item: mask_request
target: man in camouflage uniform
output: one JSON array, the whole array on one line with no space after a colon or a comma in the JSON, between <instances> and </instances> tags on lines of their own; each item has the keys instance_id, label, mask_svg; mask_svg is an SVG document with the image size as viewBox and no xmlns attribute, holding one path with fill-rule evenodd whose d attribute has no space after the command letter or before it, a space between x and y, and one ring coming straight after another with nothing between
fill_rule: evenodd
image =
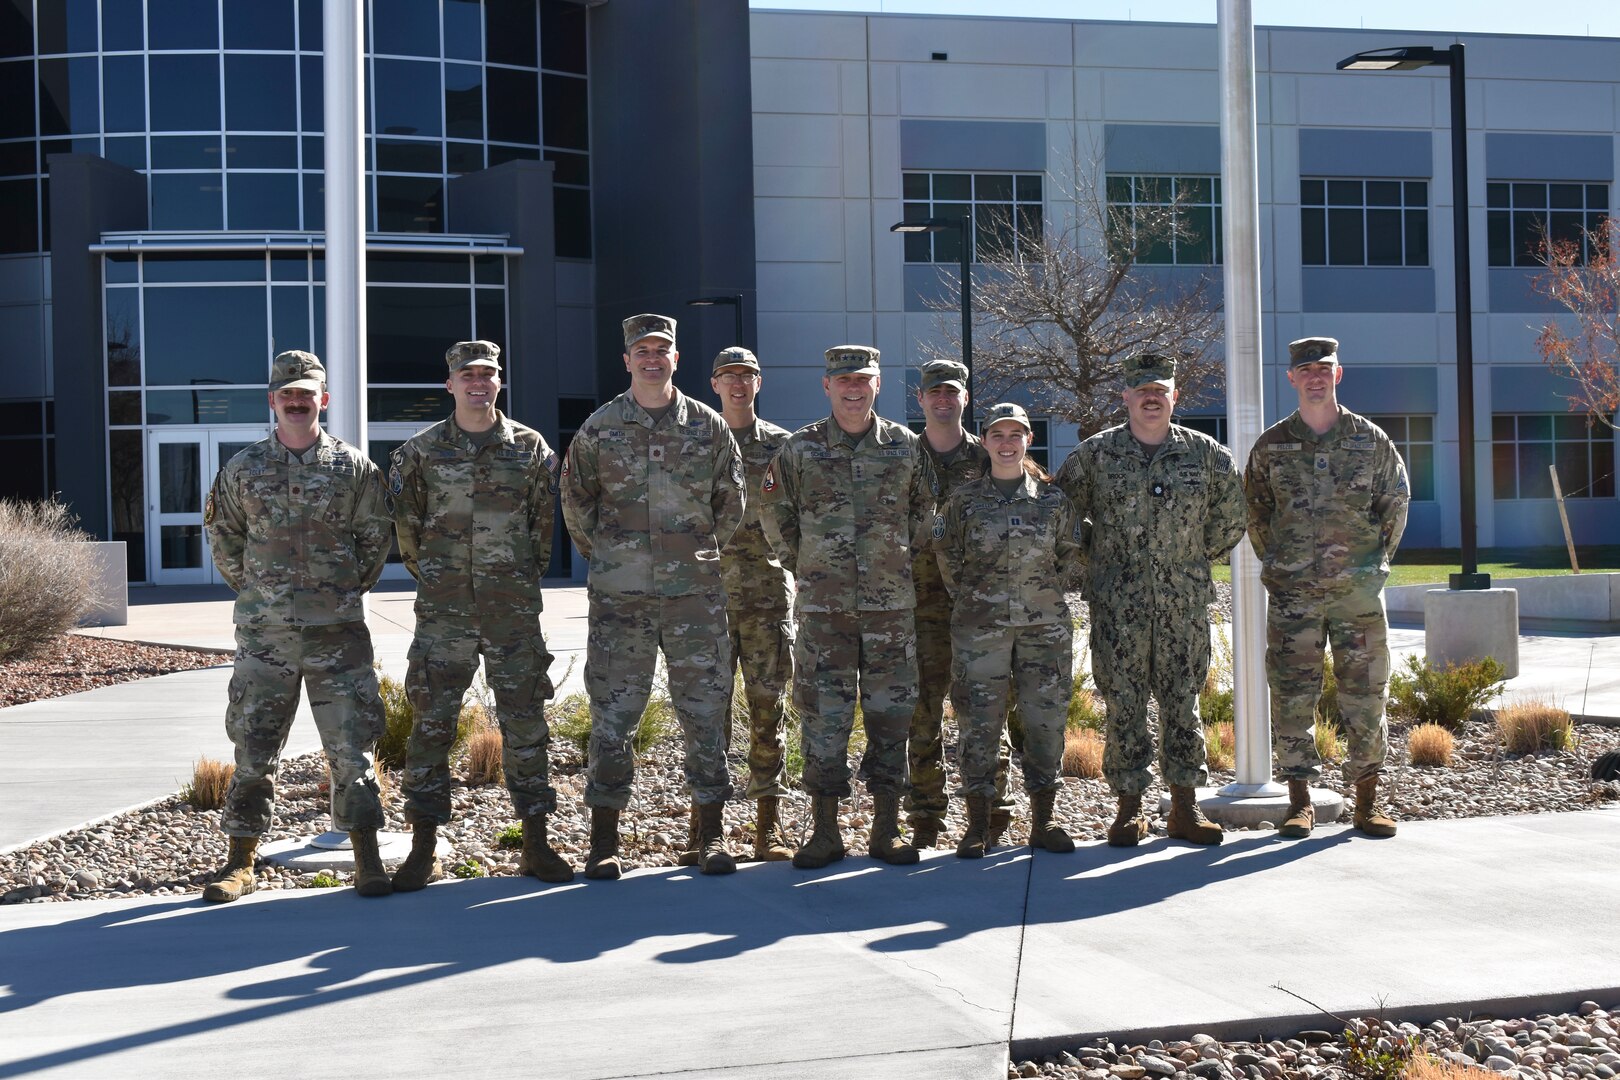
<instances>
[{"instance_id":1,"label":"man in camouflage uniform","mask_svg":"<svg viewBox=\"0 0 1620 1080\"><path fill-rule=\"evenodd\" d=\"M1354 827L1370 836L1394 836L1396 823L1378 803L1378 779L1387 751L1385 698L1389 667L1386 620L1381 593L1406 522L1409 499L1407 472L1393 443L1378 426L1337 404L1336 387L1343 375L1334 338L1305 338L1291 342L1289 380L1299 396L1299 410L1262 433L1251 450L1245 480L1250 535L1268 592L1267 663L1278 770L1290 788L1290 808L1281 835L1308 836L1315 822L1308 785L1321 775L1314 735L1314 709L1322 687L1324 646L1331 641L1339 704L1350 746L1343 773L1356 792Z\"/></svg>"},{"instance_id":2,"label":"man in camouflage uniform","mask_svg":"<svg viewBox=\"0 0 1620 1080\"><path fill-rule=\"evenodd\" d=\"M274 357L268 396L277 424L271 436L240 451L218 472L203 517L214 564L237 595L234 609L237 645L225 725L235 747L236 767L222 808L221 829L229 838L229 860L204 891L205 900L225 903L253 890L256 847L272 818L276 769L304 684L330 769L334 826L349 833L356 867L355 889L365 896L387 895L392 889L380 857L377 834L384 820L370 751L385 727L369 632L364 621L363 595L381 577L391 536L379 471L362 453L321 430L318 417L328 403L323 365L310 353L291 350Z\"/></svg>"},{"instance_id":3,"label":"man in camouflage uniform","mask_svg":"<svg viewBox=\"0 0 1620 1080\"><path fill-rule=\"evenodd\" d=\"M631 388L593 413L570 443L563 471L563 509L572 539L590 562L586 678L592 721L585 800L593 808L587 878L619 878L618 818L630 798L634 773L633 739L649 697L659 651L667 663L671 700L685 736L687 780L699 826L699 865L704 874L732 873L736 865L723 843L722 807L732 790L725 757L729 728L728 704L733 670L719 553L741 524L745 505L743 463L722 415L675 389L673 378L678 361L675 319L649 313L624 320L625 363Z\"/></svg>"},{"instance_id":4,"label":"man in camouflage uniform","mask_svg":"<svg viewBox=\"0 0 1620 1080\"><path fill-rule=\"evenodd\" d=\"M1219 844L1223 832L1200 811L1195 790L1207 780L1206 750L1197 697L1206 678L1211 657L1207 605L1215 599L1210 563L1226 555L1244 533L1243 490L1231 452L1211 438L1170 422L1177 395L1174 357L1145 352L1124 361L1128 422L1091 436L1063 463L1056 480L1090 524L1084 594L1089 603L1093 673L1106 705L1104 773L1120 804L1107 837L1112 846L1134 846L1149 833L1140 800L1151 781L1154 742L1147 715L1148 697L1157 700L1162 749L1161 766L1172 800L1166 835L1200 844Z\"/></svg>"},{"instance_id":5,"label":"man in camouflage uniform","mask_svg":"<svg viewBox=\"0 0 1620 1080\"><path fill-rule=\"evenodd\" d=\"M416 891L438 876L437 829L451 820L450 754L467 690L483 660L502 735L502 772L523 831L521 871L547 882L571 881L574 871L547 842L547 818L557 803L548 768L549 730L543 708L554 692L547 670L552 660L539 625L542 602L541 580L550 562L553 535L556 456L539 433L508 418L496 407L501 387L500 347L483 340L456 343L446 352L448 390L455 402L453 415L415 435L392 453L389 486L402 561L418 582L415 635L409 653L406 688L415 712L401 789L413 837L411 852L394 876L396 891Z\"/></svg>"},{"instance_id":6,"label":"man in camouflage uniform","mask_svg":"<svg viewBox=\"0 0 1620 1080\"><path fill-rule=\"evenodd\" d=\"M797 582L793 697L801 718L805 788L813 797L814 832L793 857L794 866L817 869L843 857L845 850L838 822L838 800L851 793L847 755L858 685L867 743L859 772L875 802L868 854L892 864L916 863L919 853L899 836L899 799L907 789L907 738L917 690L911 557L930 529L937 489L926 455L909 429L876 416L874 408L880 385L879 351L874 348L848 345L829 348L823 385L833 407L830 417L799 430L786 442L766 472L761 488L761 519L773 549Z\"/></svg>"}]
</instances>

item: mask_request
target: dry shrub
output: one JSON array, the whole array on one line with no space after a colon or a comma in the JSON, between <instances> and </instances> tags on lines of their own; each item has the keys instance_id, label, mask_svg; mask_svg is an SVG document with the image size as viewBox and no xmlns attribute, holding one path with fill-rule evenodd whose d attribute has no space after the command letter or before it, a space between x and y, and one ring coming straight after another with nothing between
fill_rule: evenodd
<instances>
[{"instance_id":1,"label":"dry shrub","mask_svg":"<svg viewBox=\"0 0 1620 1080\"><path fill-rule=\"evenodd\" d=\"M1207 768L1212 771L1222 771L1232 769L1235 759L1235 728L1233 722L1224 721L1204 726Z\"/></svg>"},{"instance_id":2,"label":"dry shrub","mask_svg":"<svg viewBox=\"0 0 1620 1080\"><path fill-rule=\"evenodd\" d=\"M1070 699L1065 727L1070 732L1081 729L1087 729L1099 732L1103 729L1105 721L1105 709L1097 693L1083 684L1084 677L1076 680L1076 684Z\"/></svg>"},{"instance_id":3,"label":"dry shrub","mask_svg":"<svg viewBox=\"0 0 1620 1080\"><path fill-rule=\"evenodd\" d=\"M0 499L0 661L32 655L74 627L82 615L95 604L97 574L89 536L75 528L75 518L62 503Z\"/></svg>"},{"instance_id":4,"label":"dry shrub","mask_svg":"<svg viewBox=\"0 0 1620 1080\"><path fill-rule=\"evenodd\" d=\"M414 707L402 683L381 671L378 667L378 690L385 717L384 731L373 750L376 766L399 770L404 767L408 750L408 741L415 722ZM489 694L480 674L473 687L475 700L462 708L450 753L452 761L465 750L478 717L490 715L491 707L483 703Z\"/></svg>"},{"instance_id":5,"label":"dry shrub","mask_svg":"<svg viewBox=\"0 0 1620 1080\"><path fill-rule=\"evenodd\" d=\"M481 704L471 703L463 709L463 723L470 723L472 732L467 742L465 759L468 783L473 786L499 785L503 779L502 759L503 749L503 735L487 711Z\"/></svg>"},{"instance_id":6,"label":"dry shrub","mask_svg":"<svg viewBox=\"0 0 1620 1080\"><path fill-rule=\"evenodd\" d=\"M217 810L222 807L234 770L234 764L223 762L204 756L195 763L191 782L181 790L181 798L197 810Z\"/></svg>"},{"instance_id":7,"label":"dry shrub","mask_svg":"<svg viewBox=\"0 0 1620 1080\"><path fill-rule=\"evenodd\" d=\"M1454 747L1454 737L1446 727L1433 723L1424 723L1411 728L1408 744L1409 761L1415 766L1443 767L1451 764Z\"/></svg>"},{"instance_id":8,"label":"dry shrub","mask_svg":"<svg viewBox=\"0 0 1620 1080\"><path fill-rule=\"evenodd\" d=\"M1066 730L1062 766L1063 774L1086 779L1099 779L1102 775L1104 739L1097 731L1087 728Z\"/></svg>"},{"instance_id":9,"label":"dry shrub","mask_svg":"<svg viewBox=\"0 0 1620 1080\"><path fill-rule=\"evenodd\" d=\"M1424 1053L1417 1053L1407 1064L1402 1073L1404 1080L1488 1080L1498 1075L1486 1069L1455 1064Z\"/></svg>"},{"instance_id":10,"label":"dry shrub","mask_svg":"<svg viewBox=\"0 0 1620 1080\"><path fill-rule=\"evenodd\" d=\"M1319 718L1314 728L1314 739L1319 759L1324 763L1336 764L1343 761L1347 753L1341 729L1333 720Z\"/></svg>"},{"instance_id":11,"label":"dry shrub","mask_svg":"<svg viewBox=\"0 0 1620 1080\"><path fill-rule=\"evenodd\" d=\"M1509 752L1522 754L1531 753L1544 749L1559 751L1573 747L1575 733L1570 713L1554 704L1548 698L1528 697L1509 703L1496 713L1496 722L1503 744Z\"/></svg>"}]
</instances>

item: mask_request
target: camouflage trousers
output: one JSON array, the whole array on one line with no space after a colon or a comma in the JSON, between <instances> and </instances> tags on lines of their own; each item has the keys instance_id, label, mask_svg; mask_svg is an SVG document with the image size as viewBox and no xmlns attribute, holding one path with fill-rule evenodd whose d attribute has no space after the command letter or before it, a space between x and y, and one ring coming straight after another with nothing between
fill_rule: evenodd
<instances>
[{"instance_id":1,"label":"camouflage trousers","mask_svg":"<svg viewBox=\"0 0 1620 1080\"><path fill-rule=\"evenodd\" d=\"M1160 758L1163 779L1167 785L1196 787L1207 781L1206 747L1198 707L1198 693L1206 677L1210 661L1209 622L1202 607L1159 610L1107 605L1093 601L1090 606L1090 642L1094 679L1107 708L1103 773L1115 794L1139 794L1149 787L1156 746L1147 711L1149 698L1157 701L1162 750Z\"/></svg>"},{"instance_id":2,"label":"camouflage trousers","mask_svg":"<svg viewBox=\"0 0 1620 1080\"><path fill-rule=\"evenodd\" d=\"M449 760L467 690L475 677L482 657L502 737L502 771L518 818L526 818L554 811L557 798L549 780L549 729L543 708L554 692L548 672L552 661L536 615L470 616L420 615L408 657L406 690L415 712L401 787L406 821L445 824L451 820L451 778Z\"/></svg>"},{"instance_id":3,"label":"camouflage trousers","mask_svg":"<svg viewBox=\"0 0 1620 1080\"><path fill-rule=\"evenodd\" d=\"M794 702L800 716L805 788L809 794L848 797L851 793L848 747L854 724L858 693L867 744L858 773L872 794L903 795L907 789L907 739L917 686L913 612L906 609L848 613L800 612L794 651Z\"/></svg>"},{"instance_id":4,"label":"camouflage trousers","mask_svg":"<svg viewBox=\"0 0 1620 1080\"><path fill-rule=\"evenodd\" d=\"M298 706L301 684L305 687L330 770L334 827L340 831L380 828L384 820L371 752L385 725L369 632L364 622L298 627L237 626L234 670L230 683L225 728L235 747L235 770L222 808L221 831L232 837L257 837L269 830L274 806L274 782L281 754Z\"/></svg>"},{"instance_id":5,"label":"camouflage trousers","mask_svg":"<svg viewBox=\"0 0 1620 1080\"><path fill-rule=\"evenodd\" d=\"M786 611L766 610L727 610L730 646L741 669L749 727L748 752L749 776L746 797L751 800L785 795L787 790L781 781L785 748L783 737L787 692L792 675L793 628Z\"/></svg>"},{"instance_id":6,"label":"camouflage trousers","mask_svg":"<svg viewBox=\"0 0 1620 1080\"><path fill-rule=\"evenodd\" d=\"M1031 794L1059 787L1069 701L1073 690L1073 627L1066 622L1024 626L956 626L952 633L954 658L952 690L961 736L959 759L963 796L997 797L1005 794L996 787L998 777L1005 783L1005 769L1002 748L1010 695L1016 692L1024 733L1022 760L1025 789Z\"/></svg>"},{"instance_id":7,"label":"camouflage trousers","mask_svg":"<svg viewBox=\"0 0 1620 1080\"><path fill-rule=\"evenodd\" d=\"M1316 748L1314 714L1323 683L1324 647L1330 641L1341 717L1348 749L1343 776L1348 784L1379 772L1388 753L1388 734L1385 710L1389 662L1386 618L1381 595L1352 592L1333 595L1306 591L1269 595L1266 662L1271 698L1271 717L1279 779L1317 780L1321 775L1321 762Z\"/></svg>"},{"instance_id":8,"label":"camouflage trousers","mask_svg":"<svg viewBox=\"0 0 1620 1080\"><path fill-rule=\"evenodd\" d=\"M728 706L733 669L723 596L603 597L593 595L590 600L585 681L590 700L591 723L585 803L624 810L632 792L635 766L633 740L651 695L658 652L662 651L667 667L670 699L685 740L685 781L695 803L724 802L733 791L725 757L729 731Z\"/></svg>"}]
</instances>

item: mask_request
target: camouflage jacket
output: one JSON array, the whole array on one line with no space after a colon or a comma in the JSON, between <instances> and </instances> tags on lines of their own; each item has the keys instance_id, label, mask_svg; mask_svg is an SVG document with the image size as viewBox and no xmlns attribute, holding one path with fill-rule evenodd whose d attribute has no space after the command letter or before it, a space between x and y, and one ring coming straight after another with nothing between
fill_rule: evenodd
<instances>
[{"instance_id":1,"label":"camouflage jacket","mask_svg":"<svg viewBox=\"0 0 1620 1080\"><path fill-rule=\"evenodd\" d=\"M798 612L835 612L911 609L916 605L911 568L912 553L929 535L938 486L917 436L902 425L877 417L872 429L857 441L850 437L830 417L799 430L789 438L767 470L761 489L761 518L766 533L783 566L796 575Z\"/></svg>"},{"instance_id":2,"label":"camouflage jacket","mask_svg":"<svg viewBox=\"0 0 1620 1080\"><path fill-rule=\"evenodd\" d=\"M938 482L942 502L962 487L989 474L989 455L978 436L964 432L964 442L948 459L934 451L924 435L919 435L919 443L928 456ZM913 577L918 606L924 607L930 604L942 605L941 612L950 606L950 595L941 576L941 567L932 542L927 542L913 554Z\"/></svg>"},{"instance_id":3,"label":"camouflage jacket","mask_svg":"<svg viewBox=\"0 0 1620 1080\"><path fill-rule=\"evenodd\" d=\"M721 414L677 391L671 408L657 424L627 390L590 416L571 442L562 473L563 513L573 540L590 562L588 590L591 597L723 595L719 550L731 540L745 514L744 466Z\"/></svg>"},{"instance_id":4,"label":"camouflage jacket","mask_svg":"<svg viewBox=\"0 0 1620 1080\"><path fill-rule=\"evenodd\" d=\"M1062 464L1055 481L1073 501L1076 513L1086 520L1084 594L1088 601L1116 608L1199 608L1215 599L1210 563L1226 554L1243 536L1245 526L1242 485L1231 452L1206 435L1172 424L1166 441L1151 458L1125 425L1109 428L1085 440Z\"/></svg>"},{"instance_id":5,"label":"camouflage jacket","mask_svg":"<svg viewBox=\"0 0 1620 1080\"><path fill-rule=\"evenodd\" d=\"M224 580L237 592L232 621L237 625L300 626L332 624L364 620L362 595L376 583L385 565L391 537L384 490L378 468L356 449L324 432L303 463L273 436L241 450L218 472L203 514L213 560Z\"/></svg>"},{"instance_id":6,"label":"camouflage jacket","mask_svg":"<svg viewBox=\"0 0 1620 1080\"><path fill-rule=\"evenodd\" d=\"M1407 520L1409 493L1407 472L1394 444L1376 424L1340 406L1338 423L1325 434L1316 435L1297 412L1264 431L1252 447L1245 478L1249 536L1262 565L1262 580L1273 593L1302 588L1379 591L1384 583Z\"/></svg>"},{"instance_id":7,"label":"camouflage jacket","mask_svg":"<svg viewBox=\"0 0 1620 1080\"><path fill-rule=\"evenodd\" d=\"M402 560L418 582L417 615L528 615L542 610L541 580L550 564L553 538L556 455L539 433L497 412L493 436L480 447L457 426L452 416L417 433L392 453L388 484Z\"/></svg>"},{"instance_id":8,"label":"camouflage jacket","mask_svg":"<svg viewBox=\"0 0 1620 1080\"><path fill-rule=\"evenodd\" d=\"M722 552L721 561L729 609L779 612L785 616L791 605L793 592L792 579L772 550L760 522L759 493L765 471L778 449L791 435L786 429L757 418L752 428L732 430L745 470L748 503L741 524Z\"/></svg>"},{"instance_id":9,"label":"camouflage jacket","mask_svg":"<svg viewBox=\"0 0 1620 1080\"><path fill-rule=\"evenodd\" d=\"M1069 499L1054 485L1026 475L1019 490L1011 497L1006 496L988 475L958 488L949 498L934 525L934 544L943 578L953 595L952 623L964 626L1022 626L1071 621L1062 585L1080 559L1080 522Z\"/></svg>"}]
</instances>

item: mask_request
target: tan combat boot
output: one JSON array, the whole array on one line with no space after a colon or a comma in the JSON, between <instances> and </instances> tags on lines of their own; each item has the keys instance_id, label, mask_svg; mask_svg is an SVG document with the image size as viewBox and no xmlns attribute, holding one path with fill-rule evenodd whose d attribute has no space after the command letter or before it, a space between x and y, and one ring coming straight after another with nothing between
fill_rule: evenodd
<instances>
[{"instance_id":1,"label":"tan combat boot","mask_svg":"<svg viewBox=\"0 0 1620 1080\"><path fill-rule=\"evenodd\" d=\"M574 871L571 865L549 844L546 815L542 813L522 820L523 844L518 873L535 877L544 883L566 883L573 879Z\"/></svg>"},{"instance_id":2,"label":"tan combat boot","mask_svg":"<svg viewBox=\"0 0 1620 1080\"><path fill-rule=\"evenodd\" d=\"M699 862L700 872L706 875L720 875L734 873L736 869L735 859L727 851L724 845L723 801L696 805L699 822Z\"/></svg>"},{"instance_id":3,"label":"tan combat boot","mask_svg":"<svg viewBox=\"0 0 1620 1080\"><path fill-rule=\"evenodd\" d=\"M696 866L699 862L699 817L696 804L693 804L689 814L689 831L686 845L677 857L677 866Z\"/></svg>"},{"instance_id":4,"label":"tan combat boot","mask_svg":"<svg viewBox=\"0 0 1620 1080\"><path fill-rule=\"evenodd\" d=\"M1054 823L1053 818L1057 791L1053 789L1034 793L1031 797L1031 813L1030 848L1042 848L1053 853L1072 853L1075 849L1074 841L1066 831Z\"/></svg>"},{"instance_id":5,"label":"tan combat boot","mask_svg":"<svg viewBox=\"0 0 1620 1080\"><path fill-rule=\"evenodd\" d=\"M813 831L809 840L797 850L792 859L793 866L803 869L822 868L845 857L845 848L839 825L837 796L827 795L816 795L813 800Z\"/></svg>"},{"instance_id":6,"label":"tan combat boot","mask_svg":"<svg viewBox=\"0 0 1620 1080\"><path fill-rule=\"evenodd\" d=\"M931 818L914 823L911 828L912 836L912 846L919 850L928 849L937 845L940 834L940 827L938 821Z\"/></svg>"},{"instance_id":7,"label":"tan combat boot","mask_svg":"<svg viewBox=\"0 0 1620 1080\"><path fill-rule=\"evenodd\" d=\"M389 895L394 891L392 883L381 859L376 829L360 829L350 831L349 835L355 868L354 888L359 895L365 897L377 897Z\"/></svg>"},{"instance_id":8,"label":"tan combat boot","mask_svg":"<svg viewBox=\"0 0 1620 1080\"><path fill-rule=\"evenodd\" d=\"M1134 847L1147 837L1150 829L1141 809L1142 793L1118 794L1118 810L1115 821L1109 826L1106 843L1115 847Z\"/></svg>"},{"instance_id":9,"label":"tan combat boot","mask_svg":"<svg viewBox=\"0 0 1620 1080\"><path fill-rule=\"evenodd\" d=\"M1013 820L1013 814L1009 809L992 807L990 811L987 839L987 846L992 848L999 845L1002 839Z\"/></svg>"},{"instance_id":10,"label":"tan combat boot","mask_svg":"<svg viewBox=\"0 0 1620 1080\"><path fill-rule=\"evenodd\" d=\"M583 876L589 879L606 880L619 879L623 869L619 854L618 824L620 811L611 807L592 806L591 811L591 844Z\"/></svg>"},{"instance_id":11,"label":"tan combat boot","mask_svg":"<svg viewBox=\"0 0 1620 1080\"><path fill-rule=\"evenodd\" d=\"M893 865L909 865L917 863L920 857L916 849L901 837L899 825L899 797L894 794L873 794L874 808L868 848L868 856Z\"/></svg>"},{"instance_id":12,"label":"tan combat boot","mask_svg":"<svg viewBox=\"0 0 1620 1080\"><path fill-rule=\"evenodd\" d=\"M228 837L229 846L227 862L206 887L203 894L204 901L213 902L228 902L236 900L242 895L253 892L256 886L254 867L258 839L254 837L234 837Z\"/></svg>"},{"instance_id":13,"label":"tan combat boot","mask_svg":"<svg viewBox=\"0 0 1620 1080\"><path fill-rule=\"evenodd\" d=\"M1356 829L1371 837L1393 837L1396 833L1396 822L1378 803L1378 774L1374 773L1357 781L1355 786L1356 800L1353 822Z\"/></svg>"},{"instance_id":14,"label":"tan combat boot","mask_svg":"<svg viewBox=\"0 0 1620 1080\"><path fill-rule=\"evenodd\" d=\"M1314 826L1314 809L1309 789L1309 781L1301 779L1289 779L1288 784L1290 803L1287 817L1278 830L1280 836L1291 838L1303 838L1309 836Z\"/></svg>"},{"instance_id":15,"label":"tan combat boot","mask_svg":"<svg viewBox=\"0 0 1620 1080\"><path fill-rule=\"evenodd\" d=\"M437 836L437 823L432 821L416 821L413 825L413 836L411 848L406 858L396 870L392 880L393 892L408 892L421 890L425 885L442 877L442 866L436 854Z\"/></svg>"},{"instance_id":16,"label":"tan combat boot","mask_svg":"<svg viewBox=\"0 0 1620 1080\"><path fill-rule=\"evenodd\" d=\"M780 801L778 797L763 797L756 801L756 834L754 852L755 859L762 861L788 861L794 856L779 819Z\"/></svg>"},{"instance_id":17,"label":"tan combat boot","mask_svg":"<svg viewBox=\"0 0 1620 1080\"><path fill-rule=\"evenodd\" d=\"M970 795L965 798L968 820L968 824L955 852L958 858L971 859L984 858L990 845L988 836L990 825L990 800L984 796Z\"/></svg>"},{"instance_id":18,"label":"tan combat boot","mask_svg":"<svg viewBox=\"0 0 1620 1080\"><path fill-rule=\"evenodd\" d=\"M1183 840L1200 845L1213 845L1221 843L1224 834L1221 827L1209 821L1202 812L1198 804L1195 789L1189 786L1171 785L1172 803L1170 813L1166 822L1166 831L1169 838Z\"/></svg>"}]
</instances>

